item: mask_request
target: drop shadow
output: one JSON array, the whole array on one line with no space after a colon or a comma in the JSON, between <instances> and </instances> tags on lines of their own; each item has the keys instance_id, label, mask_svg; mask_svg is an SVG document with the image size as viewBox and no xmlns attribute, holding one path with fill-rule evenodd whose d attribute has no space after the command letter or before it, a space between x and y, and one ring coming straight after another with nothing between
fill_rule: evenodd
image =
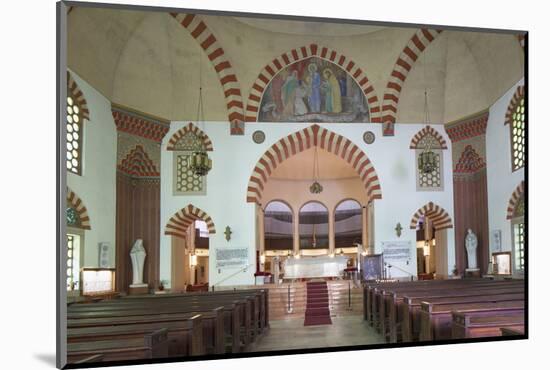
<instances>
[{"instance_id":1,"label":"drop shadow","mask_svg":"<svg viewBox=\"0 0 550 370\"><path fill-rule=\"evenodd\" d=\"M56 355L51 353L47 354L41 353L43 354L34 354L34 357L45 364L49 365L55 368L56 366Z\"/></svg>"}]
</instances>

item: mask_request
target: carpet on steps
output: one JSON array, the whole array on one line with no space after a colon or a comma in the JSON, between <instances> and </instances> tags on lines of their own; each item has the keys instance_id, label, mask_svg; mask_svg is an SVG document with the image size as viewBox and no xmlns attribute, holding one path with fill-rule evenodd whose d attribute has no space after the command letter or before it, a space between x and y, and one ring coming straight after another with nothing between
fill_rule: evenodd
<instances>
[{"instance_id":1,"label":"carpet on steps","mask_svg":"<svg viewBox=\"0 0 550 370\"><path fill-rule=\"evenodd\" d=\"M326 282L308 282L306 286L306 308L304 326L321 325L328 325L332 324L330 316L328 293L328 288Z\"/></svg>"}]
</instances>

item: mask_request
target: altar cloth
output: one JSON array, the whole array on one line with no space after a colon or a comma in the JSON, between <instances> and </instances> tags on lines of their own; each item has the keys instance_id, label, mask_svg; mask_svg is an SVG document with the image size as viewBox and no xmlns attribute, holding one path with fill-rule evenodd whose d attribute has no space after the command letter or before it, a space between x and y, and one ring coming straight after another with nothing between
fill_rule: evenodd
<instances>
[{"instance_id":1,"label":"altar cloth","mask_svg":"<svg viewBox=\"0 0 550 370\"><path fill-rule=\"evenodd\" d=\"M332 257L326 256L321 256L317 257L303 257L298 259L294 258L286 259L284 267L284 279L310 278L333 277L338 277L343 275L344 270L347 266L348 257L344 256L336 256Z\"/></svg>"}]
</instances>

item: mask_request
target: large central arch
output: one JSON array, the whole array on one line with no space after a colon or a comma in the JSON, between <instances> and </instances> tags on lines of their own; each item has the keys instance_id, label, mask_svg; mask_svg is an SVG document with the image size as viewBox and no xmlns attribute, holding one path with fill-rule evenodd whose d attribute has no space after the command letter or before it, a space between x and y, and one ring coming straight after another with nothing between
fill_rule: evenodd
<instances>
[{"instance_id":1,"label":"large central arch","mask_svg":"<svg viewBox=\"0 0 550 370\"><path fill-rule=\"evenodd\" d=\"M340 157L352 166L359 176L364 185L368 200L381 199L381 187L375 169L365 153L348 139L340 135L319 126L315 124L299 131L293 133L283 138L271 146L262 156L257 163L250 178L247 189L247 202L254 202L259 204L265 184L271 174L284 160L312 147L317 146Z\"/></svg>"}]
</instances>

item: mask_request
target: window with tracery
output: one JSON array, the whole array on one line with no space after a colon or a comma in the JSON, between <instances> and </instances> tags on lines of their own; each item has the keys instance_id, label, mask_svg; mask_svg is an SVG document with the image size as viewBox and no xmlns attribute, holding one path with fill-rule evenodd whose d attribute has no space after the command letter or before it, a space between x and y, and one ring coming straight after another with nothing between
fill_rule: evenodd
<instances>
[{"instance_id":1,"label":"window with tracery","mask_svg":"<svg viewBox=\"0 0 550 370\"><path fill-rule=\"evenodd\" d=\"M520 97L513 110L511 123L510 127L511 141L512 167L512 172L524 167L525 161L525 117L524 96Z\"/></svg>"},{"instance_id":2,"label":"window with tracery","mask_svg":"<svg viewBox=\"0 0 550 370\"><path fill-rule=\"evenodd\" d=\"M418 141L415 152L416 152L416 166L417 190L443 190L443 180L442 152L440 143L434 135L427 134ZM435 166L431 172L425 172L419 165L419 155L428 149L434 153L433 157L435 162Z\"/></svg>"},{"instance_id":3,"label":"window with tracery","mask_svg":"<svg viewBox=\"0 0 550 370\"><path fill-rule=\"evenodd\" d=\"M75 174L82 175L82 154L83 132L81 108L74 97L68 95L67 99L66 124L66 164L67 170Z\"/></svg>"},{"instance_id":4,"label":"window with tracery","mask_svg":"<svg viewBox=\"0 0 550 370\"><path fill-rule=\"evenodd\" d=\"M525 234L524 211L524 199L523 197L518 200L515 208L514 213L512 220L512 230L514 262L514 266L516 271L524 271L524 264L525 260L524 256L525 250Z\"/></svg>"}]
</instances>

